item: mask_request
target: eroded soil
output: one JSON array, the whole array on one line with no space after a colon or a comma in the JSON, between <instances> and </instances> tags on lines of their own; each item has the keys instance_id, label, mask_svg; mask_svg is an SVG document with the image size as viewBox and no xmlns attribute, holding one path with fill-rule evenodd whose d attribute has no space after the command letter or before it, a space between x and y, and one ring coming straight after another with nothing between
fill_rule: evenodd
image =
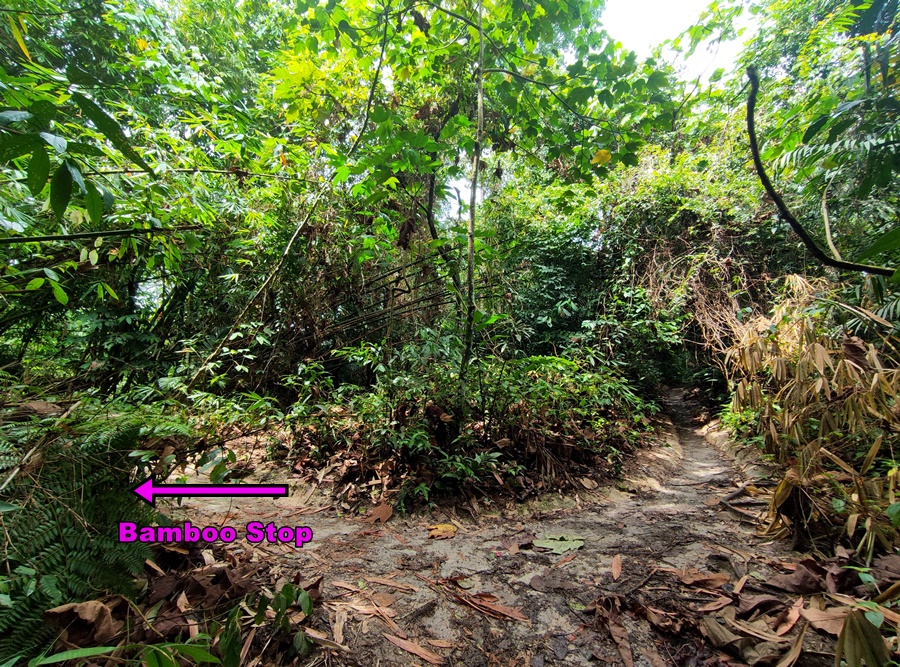
<instances>
[{"instance_id":1,"label":"eroded soil","mask_svg":"<svg viewBox=\"0 0 900 667\"><path fill-rule=\"evenodd\" d=\"M442 510L420 515L393 515L384 525L338 512L321 489L296 487L292 496L281 499L190 500L172 511L173 518L199 524L233 525L241 536L248 520L313 528L314 539L300 550L288 545L251 545L240 539L229 548L252 551L272 564L276 577L308 581L323 577L311 627L349 650L319 650L300 664L408 665L444 662L458 667L617 664L647 666L695 664L729 664L727 656L697 632L697 609L721 599L744 577L744 594L777 571L779 563L790 558L786 542L767 543L756 536L752 520L718 502L748 481L733 458L714 447L692 420L681 390L672 390L665 403L673 422L662 423L659 444L637 453L617 486L576 493L548 495L536 502L498 508L483 505L466 517ZM531 540L563 535L584 541L580 548L557 554L532 547ZM719 576L685 587L674 570L693 570ZM428 526L448 523L457 529L450 539L431 539ZM387 634L426 649L417 655L386 638ZM282 480L267 478L266 483L297 484L285 473ZM745 513L761 509L745 498Z\"/></svg>"}]
</instances>

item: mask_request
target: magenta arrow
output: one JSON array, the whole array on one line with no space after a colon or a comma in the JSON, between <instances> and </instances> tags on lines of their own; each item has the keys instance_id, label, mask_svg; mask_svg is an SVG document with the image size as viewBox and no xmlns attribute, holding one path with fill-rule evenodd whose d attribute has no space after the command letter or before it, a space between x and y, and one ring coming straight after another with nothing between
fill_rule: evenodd
<instances>
[{"instance_id":1,"label":"magenta arrow","mask_svg":"<svg viewBox=\"0 0 900 667\"><path fill-rule=\"evenodd\" d=\"M245 485L241 484L229 485L214 485L210 484L192 485L172 484L154 485L152 479L148 479L133 490L135 493L151 505L155 504L155 496L175 496L230 497L234 496L247 497L283 497L288 496L288 487L276 485Z\"/></svg>"}]
</instances>

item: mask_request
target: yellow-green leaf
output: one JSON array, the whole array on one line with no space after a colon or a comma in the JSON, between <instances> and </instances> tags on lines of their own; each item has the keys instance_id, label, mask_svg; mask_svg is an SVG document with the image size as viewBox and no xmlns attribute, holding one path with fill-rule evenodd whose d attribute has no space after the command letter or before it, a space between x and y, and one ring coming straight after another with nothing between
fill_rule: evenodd
<instances>
[{"instance_id":1,"label":"yellow-green leaf","mask_svg":"<svg viewBox=\"0 0 900 667\"><path fill-rule=\"evenodd\" d=\"M612 157L612 155L610 151L606 149L599 149L594 155L591 160L591 164L596 165L604 165L610 161Z\"/></svg>"},{"instance_id":2,"label":"yellow-green leaf","mask_svg":"<svg viewBox=\"0 0 900 667\"><path fill-rule=\"evenodd\" d=\"M12 14L8 14L8 19L14 39L28 60L32 61L30 54L24 42L23 36L18 27L15 20L13 18Z\"/></svg>"}]
</instances>

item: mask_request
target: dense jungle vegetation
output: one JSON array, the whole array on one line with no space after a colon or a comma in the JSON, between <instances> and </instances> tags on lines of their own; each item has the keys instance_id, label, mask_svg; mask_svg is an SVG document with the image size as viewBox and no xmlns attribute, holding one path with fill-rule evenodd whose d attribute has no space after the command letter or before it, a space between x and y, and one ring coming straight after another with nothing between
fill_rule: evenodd
<instances>
[{"instance_id":1,"label":"dense jungle vegetation","mask_svg":"<svg viewBox=\"0 0 900 667\"><path fill-rule=\"evenodd\" d=\"M307 470L334 465L342 477L335 490L350 507L386 498L405 510L475 494L520 498L573 484L574 475L614 476L628 453L649 438L661 385L695 385L736 436L784 467L767 529L804 545L842 542L867 558L896 549L900 522L895 451L900 433L900 292L894 267L900 265L900 49L896 0L737 0L714 2L688 31L642 60L603 29L603 0L312 0L280 1L11 0L0 9L0 373L0 511L5 565L0 573L0 665L44 651L55 635L41 621L44 610L109 591L127 593L150 552L115 540L116 521L164 521L130 492L139 479L176 477L191 463L217 482L238 479L242 468L228 442L245 433L267 436L270 456ZM737 37L739 21L749 14L757 26L734 68L684 80L681 59ZM746 109L752 95L761 163L773 184L767 193L753 160ZM202 662L211 656L192 644L177 655ZM176 664L168 652L150 653L147 664Z\"/></svg>"}]
</instances>

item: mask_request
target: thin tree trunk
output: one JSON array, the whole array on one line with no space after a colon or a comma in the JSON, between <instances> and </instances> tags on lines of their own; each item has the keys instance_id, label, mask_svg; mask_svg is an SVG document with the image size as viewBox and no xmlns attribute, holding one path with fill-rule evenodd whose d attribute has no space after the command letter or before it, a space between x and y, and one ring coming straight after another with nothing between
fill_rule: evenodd
<instances>
[{"instance_id":1,"label":"thin tree trunk","mask_svg":"<svg viewBox=\"0 0 900 667\"><path fill-rule=\"evenodd\" d=\"M476 71L477 101L477 115L476 138L474 149L473 170L470 198L470 206L467 239L466 316L463 352L459 375L459 405L464 412L468 412L465 399L466 391L466 377L472 354L474 332L475 300L475 230L478 178L481 165L481 157L484 121L483 102L484 37L483 30L483 2L479 0L478 7L479 53Z\"/></svg>"}]
</instances>

